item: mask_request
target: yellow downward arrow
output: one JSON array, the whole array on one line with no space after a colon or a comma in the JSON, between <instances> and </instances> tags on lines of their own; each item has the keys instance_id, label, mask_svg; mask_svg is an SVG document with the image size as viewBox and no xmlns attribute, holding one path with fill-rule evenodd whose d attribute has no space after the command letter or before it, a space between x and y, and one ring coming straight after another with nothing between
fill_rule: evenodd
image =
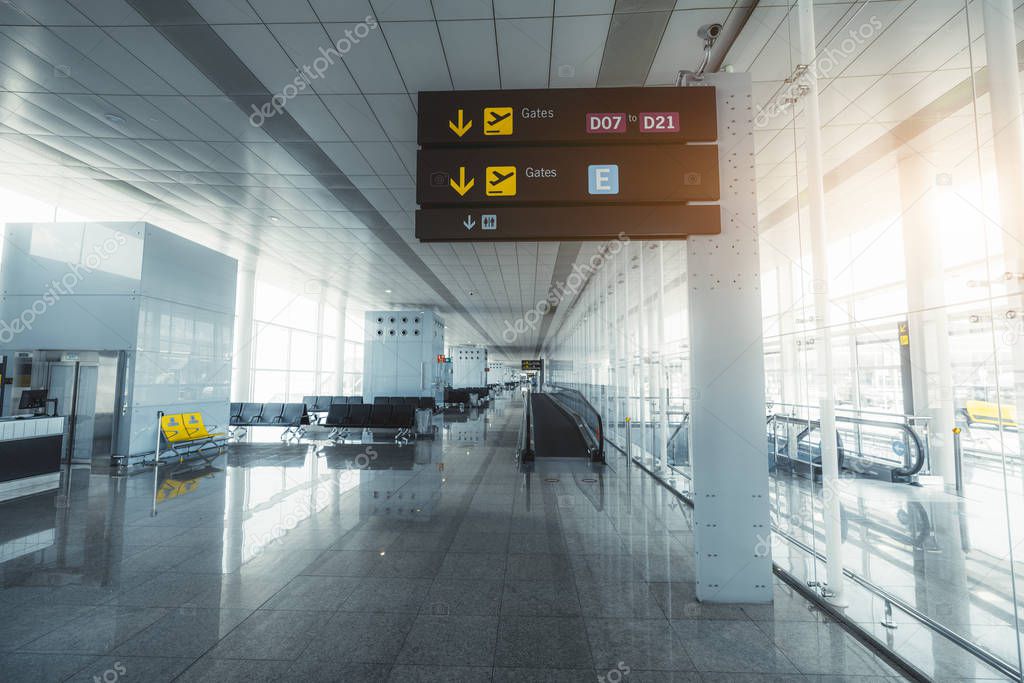
<instances>
[{"instance_id":1,"label":"yellow downward arrow","mask_svg":"<svg viewBox=\"0 0 1024 683\"><path fill-rule=\"evenodd\" d=\"M465 176L465 167L461 166L459 172L459 180L458 184L454 179L450 179L449 184L460 196L464 196L475 184L475 180L471 177L467 183Z\"/></svg>"},{"instance_id":2,"label":"yellow downward arrow","mask_svg":"<svg viewBox=\"0 0 1024 683\"><path fill-rule=\"evenodd\" d=\"M460 138L471 128L473 123L472 120L464 123L464 110L459 108L457 117L458 125L450 120L449 125L450 129Z\"/></svg>"}]
</instances>

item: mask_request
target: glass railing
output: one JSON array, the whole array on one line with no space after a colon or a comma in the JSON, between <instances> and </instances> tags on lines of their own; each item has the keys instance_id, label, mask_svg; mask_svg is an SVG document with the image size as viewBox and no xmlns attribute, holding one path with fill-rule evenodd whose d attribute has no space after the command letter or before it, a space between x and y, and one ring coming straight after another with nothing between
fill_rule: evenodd
<instances>
[{"instance_id":1,"label":"glass railing","mask_svg":"<svg viewBox=\"0 0 1024 683\"><path fill-rule=\"evenodd\" d=\"M588 400L584 394L578 390L549 383L546 393L564 410L576 419L581 432L591 452L591 460L604 461L604 427L601 415Z\"/></svg>"},{"instance_id":2,"label":"glass railing","mask_svg":"<svg viewBox=\"0 0 1024 683\"><path fill-rule=\"evenodd\" d=\"M934 475L945 444L933 435L928 417L839 408L836 420L836 436L843 467L836 493L840 502L846 606L838 608L820 601L821 608L858 628L865 638L928 677L1005 678L1019 680L1012 567L1001 553L1007 523L980 493L998 470L977 453L986 446L982 428L965 429L963 453L957 448L957 468L963 455L966 492L955 492L948 474L943 488ZM770 471L771 554L780 576L819 602L826 581L824 488L820 482L820 420L816 407L776 404L766 406L766 458ZM641 466L650 466L652 450L658 450L659 406L658 398L618 395L608 387L579 385L606 412L609 441ZM686 497L690 487L690 419L685 410L675 415L669 400L666 468L648 471ZM1015 450L1002 457L1014 466Z\"/></svg>"}]
</instances>

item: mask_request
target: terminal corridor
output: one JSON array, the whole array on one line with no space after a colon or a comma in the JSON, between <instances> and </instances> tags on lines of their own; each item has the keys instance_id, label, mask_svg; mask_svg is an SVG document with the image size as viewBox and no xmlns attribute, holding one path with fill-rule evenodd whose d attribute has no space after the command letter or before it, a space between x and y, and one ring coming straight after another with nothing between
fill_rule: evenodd
<instances>
[{"instance_id":1,"label":"terminal corridor","mask_svg":"<svg viewBox=\"0 0 1024 683\"><path fill-rule=\"evenodd\" d=\"M749 680L819 680L819 675L899 679L887 665L782 583L776 582L774 606L703 605L695 601L690 509L618 453L604 467L549 459L521 472L513 451L523 400L517 396L497 399L489 410L454 415L437 437L405 446L239 443L209 468L178 473L173 465L161 466L155 491L152 471L120 479L76 467L62 496L5 505L4 546L13 557L0 565L4 679L23 681L87 681L121 669L126 680L165 681L343 680L398 681L718 681ZM24 556L34 543L45 551Z\"/></svg>"}]
</instances>

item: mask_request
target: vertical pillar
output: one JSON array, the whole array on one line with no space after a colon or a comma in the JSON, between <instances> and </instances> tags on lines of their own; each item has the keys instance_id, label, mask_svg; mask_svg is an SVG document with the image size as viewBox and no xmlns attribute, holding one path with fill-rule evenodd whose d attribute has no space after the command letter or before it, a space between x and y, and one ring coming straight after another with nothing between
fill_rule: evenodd
<instances>
[{"instance_id":1,"label":"vertical pillar","mask_svg":"<svg viewBox=\"0 0 1024 683\"><path fill-rule=\"evenodd\" d=\"M639 432L639 451L641 459L646 463L648 437L647 432L649 419L648 412L648 393L647 378L649 364L646 355L648 351L648 331L647 320L648 314L645 297L646 293L645 271L644 267L645 257L645 242L640 242L638 246L639 271L638 302L638 333L637 394L639 398L638 412Z\"/></svg>"},{"instance_id":2,"label":"vertical pillar","mask_svg":"<svg viewBox=\"0 0 1024 683\"><path fill-rule=\"evenodd\" d=\"M622 328L618 316L618 296L617 273L613 272L609 277L606 292L607 304L610 310L609 341L609 378L611 399L610 404L610 415L612 422L611 432L621 444L619 426L622 418L620 404L620 373L619 366L620 332Z\"/></svg>"},{"instance_id":3,"label":"vertical pillar","mask_svg":"<svg viewBox=\"0 0 1024 683\"><path fill-rule=\"evenodd\" d=\"M632 435L631 422L635 414L632 397L633 393L633 363L630 334L631 327L630 322L630 255L632 243L627 243L624 248L624 267L623 300L624 304L622 313L623 321L623 347L625 412L624 416L625 444L627 454L632 454Z\"/></svg>"},{"instance_id":4,"label":"vertical pillar","mask_svg":"<svg viewBox=\"0 0 1024 683\"><path fill-rule=\"evenodd\" d=\"M898 168L902 211L901 218L905 258L909 348L915 413L930 417L930 456L932 472L943 477L947 490L955 487L955 473L952 431L954 423L953 384L942 258L942 244L935 236L935 226L942 224L941 205L935 198L935 167L914 150L904 149L898 155ZM919 197L928 192L934 193L922 201Z\"/></svg>"},{"instance_id":5,"label":"vertical pillar","mask_svg":"<svg viewBox=\"0 0 1024 683\"><path fill-rule=\"evenodd\" d=\"M1009 0L985 0L982 4L991 109L992 145L996 161L1000 211L999 229L994 231L1002 238L1007 289L1011 295L1017 321L1024 318L1024 302L1020 293L1024 278L1024 250L1020 246L1024 233L1024 146L1024 129L1014 15L1013 3ZM1018 340L1012 347L1016 412L1017 416L1024 416L1024 341ZM1024 430L1018 430L1018 437L1024 447Z\"/></svg>"},{"instance_id":6,"label":"vertical pillar","mask_svg":"<svg viewBox=\"0 0 1024 683\"><path fill-rule=\"evenodd\" d=\"M237 402L252 401L252 368L255 336L254 319L255 267L240 265L237 277L236 312L237 317L234 344L235 371L232 380L232 399Z\"/></svg>"},{"instance_id":7,"label":"vertical pillar","mask_svg":"<svg viewBox=\"0 0 1024 683\"><path fill-rule=\"evenodd\" d=\"M706 76L703 82L716 88L717 97L721 187L722 234L710 236L691 236L687 241L690 350L692 463L697 586L697 599L709 602L771 602L772 590L767 459L765 455L764 370L754 161L752 84L749 74L716 73Z\"/></svg>"},{"instance_id":8,"label":"vertical pillar","mask_svg":"<svg viewBox=\"0 0 1024 683\"><path fill-rule=\"evenodd\" d=\"M1024 128L1015 25L1014 3L1009 0L985 0L982 5L991 108L992 144L994 150L997 170L1000 210L1000 224L1008 294L1015 314L1014 324L1024 318L1024 295L1020 292L1024 281L1024 250L1020 246L1024 231L1024 197L1021 189L1024 185ZM1013 386L1017 420L1024 416L1024 342L1020 338L1012 345L1013 371ZM1006 513L1010 567L1015 565L1014 530L1008 500ZM1017 582L1011 580L1012 605L1019 605ZM1024 661L1021 639L1017 637L1017 663ZM1024 429L1018 429L1019 449L1024 453ZM1020 633L1020 613L1014 609L1015 632Z\"/></svg>"},{"instance_id":9,"label":"vertical pillar","mask_svg":"<svg viewBox=\"0 0 1024 683\"><path fill-rule=\"evenodd\" d=\"M799 357L796 346L796 331L794 321L796 308L794 305L797 300L793 285L793 266L787 260L777 267L779 324L780 339L781 397L783 403L798 405L806 405L807 401L800 392L801 385L798 381L799 373Z\"/></svg>"},{"instance_id":10,"label":"vertical pillar","mask_svg":"<svg viewBox=\"0 0 1024 683\"><path fill-rule=\"evenodd\" d=\"M323 339L326 332L324 328L326 308L327 290L327 283L321 279L316 286L317 301L315 343L314 352L315 356L314 369L314 386L309 389L311 393L319 395L330 389L325 388L323 380L324 351L323 344Z\"/></svg>"},{"instance_id":11,"label":"vertical pillar","mask_svg":"<svg viewBox=\"0 0 1024 683\"><path fill-rule=\"evenodd\" d=\"M339 291L336 302L337 310L337 326L335 333L337 341L336 346L336 395L345 395L344 386L344 382L346 367L345 351L346 345L347 323L346 298L344 293Z\"/></svg>"},{"instance_id":12,"label":"vertical pillar","mask_svg":"<svg viewBox=\"0 0 1024 683\"><path fill-rule=\"evenodd\" d=\"M659 407L658 441L656 455L656 466L662 466L667 464L668 423L668 383L666 362L665 325L666 312L664 290L665 286L664 269L664 258L665 242L657 242L657 282L656 291L657 295L656 316L656 340L652 347L655 351L657 360L655 367L655 390Z\"/></svg>"},{"instance_id":13,"label":"vertical pillar","mask_svg":"<svg viewBox=\"0 0 1024 683\"><path fill-rule=\"evenodd\" d=\"M609 434L614 422L614 414L612 408L612 402L614 395L614 386L612 369L613 365L613 356L612 331L616 323L612 318L609 291L609 265L606 261L601 270L601 301L605 346L603 357L605 370L604 377L604 385L605 399L603 407L604 425L605 433Z\"/></svg>"},{"instance_id":14,"label":"vertical pillar","mask_svg":"<svg viewBox=\"0 0 1024 683\"><path fill-rule=\"evenodd\" d=\"M816 48L813 8L813 0L798 0L801 64L809 65L803 80L808 89L804 98L805 142L812 258L814 306L816 323L816 345L818 381L820 404L820 445L822 465L822 498L826 543L828 597L838 603L842 602L843 584L838 452L836 441L834 387L829 302L830 278L827 257L828 231L826 218L817 76L815 68Z\"/></svg>"}]
</instances>

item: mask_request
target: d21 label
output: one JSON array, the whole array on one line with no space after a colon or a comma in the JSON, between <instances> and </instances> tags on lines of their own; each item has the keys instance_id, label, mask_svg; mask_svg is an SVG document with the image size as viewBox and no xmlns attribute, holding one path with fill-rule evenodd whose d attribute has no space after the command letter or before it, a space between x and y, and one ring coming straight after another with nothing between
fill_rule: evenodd
<instances>
[{"instance_id":1,"label":"d21 label","mask_svg":"<svg viewBox=\"0 0 1024 683\"><path fill-rule=\"evenodd\" d=\"M638 124L638 128L641 133L680 133L680 112L642 112L638 114L619 113L587 113L586 118L586 133L591 134L607 134L626 133L630 123Z\"/></svg>"}]
</instances>

